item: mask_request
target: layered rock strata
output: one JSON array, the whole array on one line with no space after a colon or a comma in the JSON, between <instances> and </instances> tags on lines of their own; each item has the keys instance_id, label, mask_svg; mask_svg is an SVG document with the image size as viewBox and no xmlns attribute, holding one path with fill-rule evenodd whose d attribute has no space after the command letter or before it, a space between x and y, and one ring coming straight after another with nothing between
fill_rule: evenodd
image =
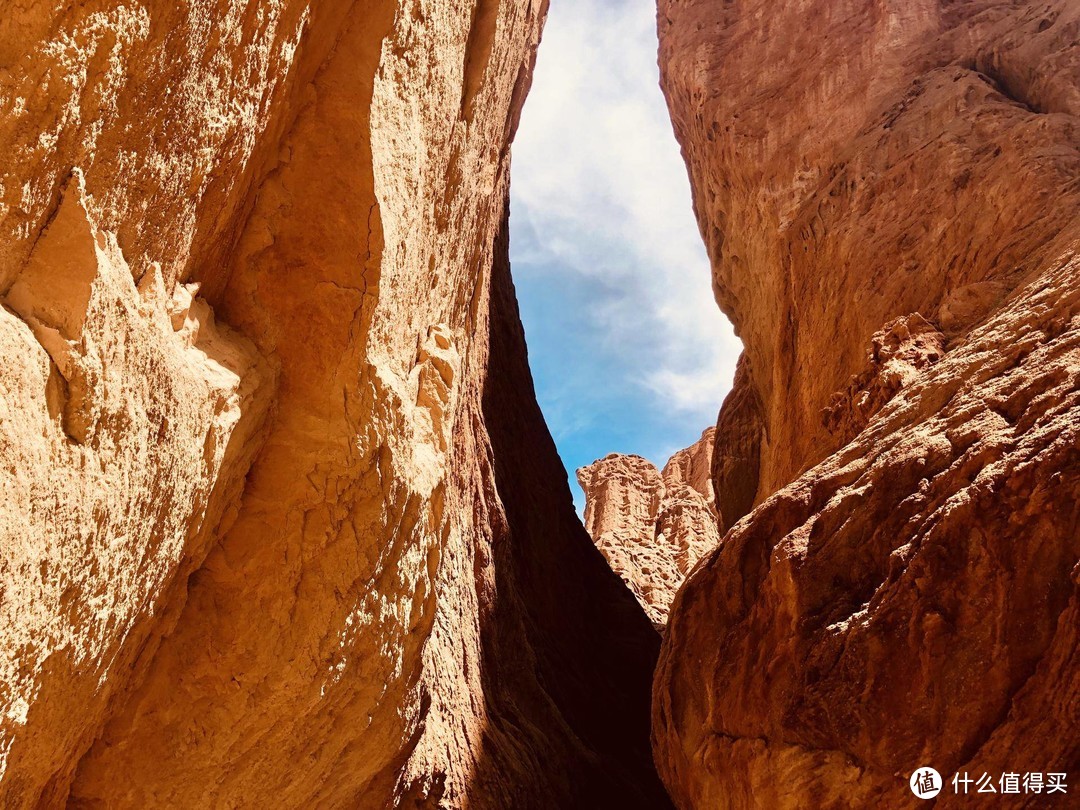
<instances>
[{"instance_id":1,"label":"layered rock strata","mask_svg":"<svg viewBox=\"0 0 1080 810\"><path fill-rule=\"evenodd\" d=\"M313 0L155 2L121 5L93 1L75 4L15 4L0 23L0 253L0 446L0 551L0 802L6 807L437 807L665 806L648 751L648 685L659 639L631 595L598 555L573 513L568 487L533 397L507 261L506 208L510 142L527 89L546 3L527 0L456 2Z\"/></svg>"},{"instance_id":2,"label":"layered rock strata","mask_svg":"<svg viewBox=\"0 0 1080 810\"><path fill-rule=\"evenodd\" d=\"M718 519L711 477L714 429L708 428L694 445L675 454L660 472L649 460L634 455L612 454L578 470L577 476L585 495L585 526L606 560L628 585L658 630L663 631L672 599L689 572L701 557L719 543Z\"/></svg>"},{"instance_id":3,"label":"layered rock strata","mask_svg":"<svg viewBox=\"0 0 1080 810\"><path fill-rule=\"evenodd\" d=\"M1078 635L1080 535L1080 225L1077 219L1080 170L1080 10L1072 2L777 3L660 0L662 82L687 159L718 298L746 343L736 387L720 414L716 457L716 496L731 531L686 583L673 607L654 685L654 751L662 775L679 807L797 807L908 806L908 775L921 764L952 773L1076 772L1080 764ZM1072 796L1020 794L1008 806L1069 806ZM949 786L936 801L942 807L966 803ZM728 502L741 504L750 516L727 512Z\"/></svg>"}]
</instances>

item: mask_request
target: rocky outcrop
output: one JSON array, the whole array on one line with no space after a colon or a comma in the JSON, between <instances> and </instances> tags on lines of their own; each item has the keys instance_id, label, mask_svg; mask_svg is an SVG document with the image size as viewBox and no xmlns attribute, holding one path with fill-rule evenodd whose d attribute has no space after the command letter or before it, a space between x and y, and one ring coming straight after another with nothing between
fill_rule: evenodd
<instances>
[{"instance_id":1,"label":"rocky outcrop","mask_svg":"<svg viewBox=\"0 0 1080 810\"><path fill-rule=\"evenodd\" d=\"M718 519L711 477L714 429L708 428L694 445L675 454L660 472L649 460L634 455L612 454L578 470L577 476L586 497L585 525L591 537L612 568L625 581L657 628L662 632L667 622L669 606L684 579L700 558L719 543Z\"/></svg>"},{"instance_id":2,"label":"rocky outcrop","mask_svg":"<svg viewBox=\"0 0 1080 810\"><path fill-rule=\"evenodd\" d=\"M892 321L872 337L865 370L853 377L846 389L833 395L832 401L823 411L824 424L830 433L846 443L859 434L867 425L873 416L904 388L914 381L922 371L940 359L945 351L945 337L920 315L916 313Z\"/></svg>"},{"instance_id":3,"label":"rocky outcrop","mask_svg":"<svg viewBox=\"0 0 1080 810\"><path fill-rule=\"evenodd\" d=\"M94 1L68 5L14 4L0 23L0 284L0 446L0 588L0 802L6 807L434 807L665 806L648 751L648 687L659 639L630 594L595 550L575 516L565 478L533 397L507 261L506 218L509 146L528 84L546 3L518 0L443 3L319 0L152 2L129 7Z\"/></svg>"},{"instance_id":4,"label":"rocky outcrop","mask_svg":"<svg viewBox=\"0 0 1080 810\"><path fill-rule=\"evenodd\" d=\"M215 528L228 523L265 420L274 374L250 342L216 322L206 302L192 296L198 286L177 284L169 294L156 264L136 284L113 234L99 230L90 213L82 174L76 170L63 189L59 208L37 239L26 265L9 289L0 316L0 346L6 365L0 376L0 444L3 448L0 583L0 708L0 793L8 807L58 803L76 762L97 735L113 701L122 700L140 656L149 654L172 628L188 575L202 564L215 540Z\"/></svg>"},{"instance_id":5,"label":"rocky outcrop","mask_svg":"<svg viewBox=\"0 0 1080 810\"><path fill-rule=\"evenodd\" d=\"M923 764L943 773L1075 772L1080 764L1078 636L1080 533L1080 262L1078 256L1080 10L1069 2L777 3L660 0L662 80L687 159L719 300L746 343L740 375L719 419L716 445L737 444L739 465L718 459L716 487L720 504L751 487L731 477L752 472L755 510L736 524L687 581L672 608L654 686L654 751L663 777L679 807L907 807L909 774ZM1020 794L1008 806L1067 806L1072 796ZM939 807L965 804L949 785L937 800Z\"/></svg>"}]
</instances>

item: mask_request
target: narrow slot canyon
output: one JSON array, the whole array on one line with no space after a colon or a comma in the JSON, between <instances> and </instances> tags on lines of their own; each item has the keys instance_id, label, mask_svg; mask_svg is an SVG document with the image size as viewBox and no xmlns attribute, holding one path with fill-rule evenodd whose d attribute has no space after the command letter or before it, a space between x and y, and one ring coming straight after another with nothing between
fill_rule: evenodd
<instances>
[{"instance_id":1,"label":"narrow slot canyon","mask_svg":"<svg viewBox=\"0 0 1080 810\"><path fill-rule=\"evenodd\" d=\"M266 0L15 2L0 15L0 807L16 810L144 808L757 809L1076 806L1080 760L1080 10L1074 0L655 0Z\"/></svg>"},{"instance_id":2,"label":"narrow slot canyon","mask_svg":"<svg viewBox=\"0 0 1080 810\"><path fill-rule=\"evenodd\" d=\"M511 195L511 260L538 401L564 464L584 524L610 566L621 576L658 630L663 627L673 594L701 555L718 544L718 523L711 483L712 429L719 405L730 389L741 346L713 299L709 263L693 213L690 186L660 85L655 10L650 0L628 4L589 0L550 9L531 91L514 144Z\"/></svg>"}]
</instances>

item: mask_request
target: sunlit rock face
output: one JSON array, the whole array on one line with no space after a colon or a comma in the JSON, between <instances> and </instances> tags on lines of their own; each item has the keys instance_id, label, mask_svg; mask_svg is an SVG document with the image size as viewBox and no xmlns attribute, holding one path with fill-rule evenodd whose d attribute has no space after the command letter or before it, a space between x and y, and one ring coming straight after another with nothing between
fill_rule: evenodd
<instances>
[{"instance_id":1,"label":"sunlit rock face","mask_svg":"<svg viewBox=\"0 0 1080 810\"><path fill-rule=\"evenodd\" d=\"M708 428L694 445L675 454L661 471L646 459L634 455L612 454L578 470L577 476L585 495L585 525L595 543L611 566L626 582L659 631L663 631L672 599L688 573L703 555L719 543L718 521L711 477L714 429Z\"/></svg>"},{"instance_id":2,"label":"sunlit rock face","mask_svg":"<svg viewBox=\"0 0 1080 810\"><path fill-rule=\"evenodd\" d=\"M679 807L906 807L912 770L929 764L942 773L1077 772L1080 735L1077 563L1080 556L1080 256L1076 255L1080 159L1080 8L1072 2L866 2L659 0L662 81L689 167L699 219L710 253L718 299L746 344L735 387L719 416L714 464L717 499L729 533L687 582L673 604L654 686L654 750L662 776ZM1011 806L1067 806L1072 796L1014 796ZM964 803L950 787L937 800L939 807Z\"/></svg>"},{"instance_id":3,"label":"sunlit rock face","mask_svg":"<svg viewBox=\"0 0 1080 810\"><path fill-rule=\"evenodd\" d=\"M0 543L0 803L5 807L532 807L665 806L648 748L648 690L659 638L631 595L598 554L575 517L566 480L534 400L507 262L506 209L510 142L528 86L546 3L529 0L457 2L311 0L152 2L131 6L91 0L75 4L16 4L0 17L0 341Z\"/></svg>"}]
</instances>

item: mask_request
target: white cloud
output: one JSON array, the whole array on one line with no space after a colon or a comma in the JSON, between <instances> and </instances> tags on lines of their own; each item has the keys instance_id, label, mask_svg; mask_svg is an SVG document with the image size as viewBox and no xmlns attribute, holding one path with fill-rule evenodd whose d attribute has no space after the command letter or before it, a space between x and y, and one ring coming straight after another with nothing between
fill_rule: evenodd
<instances>
[{"instance_id":1,"label":"white cloud","mask_svg":"<svg viewBox=\"0 0 1080 810\"><path fill-rule=\"evenodd\" d=\"M608 3L598 0L555 0L541 47L536 76L514 149L513 212L516 257L528 256L526 273L556 266L601 284L604 292L586 306L606 350L625 359L633 383L661 409L711 422L731 382L740 345L712 298L709 266L692 212L689 185L657 79L654 0Z\"/></svg>"}]
</instances>

